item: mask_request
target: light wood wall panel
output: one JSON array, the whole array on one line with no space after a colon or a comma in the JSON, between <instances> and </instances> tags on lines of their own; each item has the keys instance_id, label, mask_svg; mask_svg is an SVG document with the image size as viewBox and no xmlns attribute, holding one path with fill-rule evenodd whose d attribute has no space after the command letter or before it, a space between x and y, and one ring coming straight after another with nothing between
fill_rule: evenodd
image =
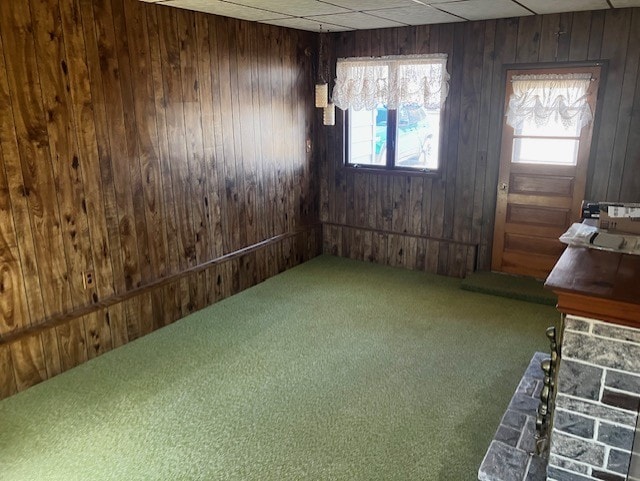
<instances>
[{"instance_id":1,"label":"light wood wall panel","mask_svg":"<svg viewBox=\"0 0 640 481\"><path fill-rule=\"evenodd\" d=\"M0 3L0 286L0 397L10 395L130 341L316 255L321 249L318 208L317 165L304 143L314 136L312 57L318 39L315 34L127 0L28 0ZM82 277L85 272L93 273L94 284L85 290Z\"/></svg>"},{"instance_id":2,"label":"light wood wall panel","mask_svg":"<svg viewBox=\"0 0 640 481\"><path fill-rule=\"evenodd\" d=\"M599 60L607 60L608 70L594 132L586 195L591 200L640 202L640 74L640 8L560 14L449 24L339 33L328 35L334 60L341 57L444 52L449 55L450 91L443 115L442 174L433 177L363 173L342 169L342 117L338 111L336 128L322 128L319 133L321 168L321 219L329 227L324 234L324 251L373 261L461 277L475 267L486 271L490 266L496 196L504 86L504 65Z\"/></svg>"}]
</instances>

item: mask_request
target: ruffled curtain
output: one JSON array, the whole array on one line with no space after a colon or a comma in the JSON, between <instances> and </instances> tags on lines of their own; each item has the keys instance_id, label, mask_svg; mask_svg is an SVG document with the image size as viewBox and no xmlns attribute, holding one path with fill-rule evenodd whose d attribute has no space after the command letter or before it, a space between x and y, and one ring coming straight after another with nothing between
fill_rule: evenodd
<instances>
[{"instance_id":1,"label":"ruffled curtain","mask_svg":"<svg viewBox=\"0 0 640 481\"><path fill-rule=\"evenodd\" d=\"M592 121L592 113L587 100L587 95L591 80L591 73L581 74L521 75L512 77L513 92L510 96L507 113L507 124L518 130L525 122L530 121L539 126L548 125L551 120L556 124L561 124L567 129L574 129L578 132Z\"/></svg>"},{"instance_id":2,"label":"ruffled curtain","mask_svg":"<svg viewBox=\"0 0 640 481\"><path fill-rule=\"evenodd\" d=\"M332 95L333 102L339 109L372 110L379 105L385 105L390 109L397 109L400 105L417 104L430 109L442 107L447 97L449 75L446 70L447 54L442 54L394 56L374 58L347 58L337 60L335 84Z\"/></svg>"}]
</instances>

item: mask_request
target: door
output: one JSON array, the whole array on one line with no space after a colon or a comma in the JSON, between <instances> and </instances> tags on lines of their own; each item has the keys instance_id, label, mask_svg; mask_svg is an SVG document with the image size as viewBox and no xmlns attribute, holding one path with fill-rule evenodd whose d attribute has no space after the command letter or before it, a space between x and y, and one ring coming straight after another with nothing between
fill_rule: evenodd
<instances>
[{"instance_id":1,"label":"door","mask_svg":"<svg viewBox=\"0 0 640 481\"><path fill-rule=\"evenodd\" d=\"M503 125L491 270L545 279L565 248L557 239L570 225L581 218L581 203L584 198L587 171L601 67L594 67L512 70L507 71L505 114ZM544 102L549 102L549 110L545 110Z\"/></svg>"}]
</instances>

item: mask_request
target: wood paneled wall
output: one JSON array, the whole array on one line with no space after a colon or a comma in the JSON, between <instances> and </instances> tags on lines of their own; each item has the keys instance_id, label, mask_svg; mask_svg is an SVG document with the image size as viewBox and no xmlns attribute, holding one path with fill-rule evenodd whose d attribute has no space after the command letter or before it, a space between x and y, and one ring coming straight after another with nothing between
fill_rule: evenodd
<instances>
[{"instance_id":1,"label":"wood paneled wall","mask_svg":"<svg viewBox=\"0 0 640 481\"><path fill-rule=\"evenodd\" d=\"M304 142L313 137L312 61L304 51L316 45L317 35L128 0L28 0L0 2L0 303L0 397L10 395L257 282L319 253L318 192L313 181L318 170ZM93 285L84 289L84 272L93 273Z\"/></svg>"},{"instance_id":2,"label":"wood paneled wall","mask_svg":"<svg viewBox=\"0 0 640 481\"><path fill-rule=\"evenodd\" d=\"M608 71L594 133L586 195L588 199L640 202L640 8L572 13L438 25L339 33L330 36L334 58L443 52L449 54L450 91L443 118L442 175L435 177L372 174L342 169L342 120L338 110L336 127L322 129L319 147L322 153L321 219L325 223L324 250L335 254L461 277L475 266L486 271L490 266L496 196L504 87L503 65L520 64L608 60Z\"/></svg>"}]
</instances>

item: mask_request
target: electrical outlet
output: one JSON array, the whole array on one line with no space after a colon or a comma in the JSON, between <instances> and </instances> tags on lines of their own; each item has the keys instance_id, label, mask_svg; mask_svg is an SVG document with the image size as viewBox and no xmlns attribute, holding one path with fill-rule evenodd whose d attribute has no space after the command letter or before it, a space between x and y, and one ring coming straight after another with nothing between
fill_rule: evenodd
<instances>
[{"instance_id":1,"label":"electrical outlet","mask_svg":"<svg viewBox=\"0 0 640 481\"><path fill-rule=\"evenodd\" d=\"M82 273L83 287L85 290L93 287L94 283L94 275L92 271L84 271Z\"/></svg>"}]
</instances>

